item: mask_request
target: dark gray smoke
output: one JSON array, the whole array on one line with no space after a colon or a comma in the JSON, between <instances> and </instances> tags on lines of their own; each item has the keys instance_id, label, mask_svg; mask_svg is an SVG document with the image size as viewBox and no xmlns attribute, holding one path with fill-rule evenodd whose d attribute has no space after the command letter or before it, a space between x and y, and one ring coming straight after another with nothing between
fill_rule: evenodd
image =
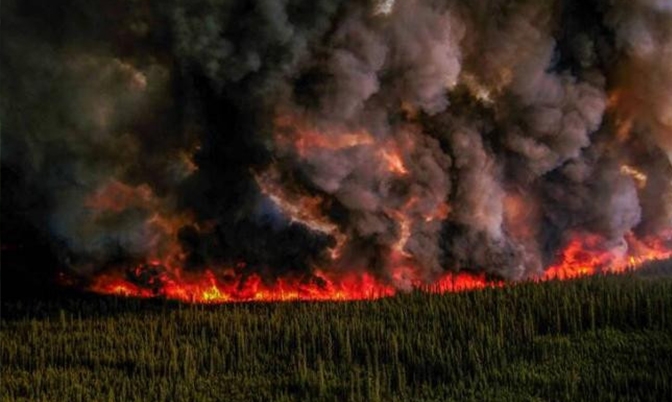
<instances>
[{"instance_id":1,"label":"dark gray smoke","mask_svg":"<svg viewBox=\"0 0 672 402\"><path fill-rule=\"evenodd\" d=\"M672 5L666 0L447 1L429 0L368 1L237 0L157 1L65 1L54 4L31 0L2 3L2 204L3 244L45 241L63 268L82 274L153 260L194 272L207 267L230 267L271 277L325 271L365 270L404 288L408 279L395 274L404 266L413 278L431 281L447 270L483 271L514 280L543 272L573 234L595 234L604 240L604 250L623 244L625 235L647 236L672 227L672 29Z\"/></svg>"}]
</instances>

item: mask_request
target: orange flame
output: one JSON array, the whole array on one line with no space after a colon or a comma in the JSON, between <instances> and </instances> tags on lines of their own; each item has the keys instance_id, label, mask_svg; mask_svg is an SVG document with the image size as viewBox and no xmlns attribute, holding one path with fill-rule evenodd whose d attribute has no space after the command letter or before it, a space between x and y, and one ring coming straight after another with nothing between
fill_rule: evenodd
<instances>
[{"instance_id":1,"label":"orange flame","mask_svg":"<svg viewBox=\"0 0 672 402\"><path fill-rule=\"evenodd\" d=\"M603 239L595 235L576 236L564 249L558 262L547 269L541 279L568 279L600 273L620 273L630 270L634 270L647 262L672 258L672 230L660 235L639 240L632 234L628 234L625 238L625 243L620 251L608 250L603 247Z\"/></svg>"},{"instance_id":2,"label":"orange flame","mask_svg":"<svg viewBox=\"0 0 672 402\"><path fill-rule=\"evenodd\" d=\"M142 298L154 298L158 297L190 303L219 303L253 301L337 301L370 300L392 296L397 293L397 289L367 273L347 273L335 278L319 271L306 278L291 277L278 279L272 283L266 283L258 274L252 274L246 277L239 275L216 275L213 270L207 270L198 275L173 274L165 271L151 278L148 284L134 283L133 280L118 273L110 273L98 276L89 287L90 291L102 294ZM424 284L416 279L412 281L414 288L431 293L439 293L472 290L492 286L500 286L502 282L488 281L484 274L463 273L447 273L431 284ZM136 268L135 272L155 268L160 269L159 265L149 267L143 266Z\"/></svg>"},{"instance_id":3,"label":"orange flame","mask_svg":"<svg viewBox=\"0 0 672 402\"><path fill-rule=\"evenodd\" d=\"M384 149L379 153L386 166L388 171L396 175L402 176L408 174L408 171L398 150L394 149Z\"/></svg>"},{"instance_id":4,"label":"orange flame","mask_svg":"<svg viewBox=\"0 0 672 402\"><path fill-rule=\"evenodd\" d=\"M134 284L131 280L116 274L110 274L97 277L89 289L97 293L140 298L160 297L191 303L222 303L239 301L293 301L304 300L323 301L376 299L393 295L395 291L393 287L382 283L369 274L345 274L337 280L331 279L325 274L318 271L306 278L291 277L278 279L273 283L266 283L257 273L246 276L234 274L230 270L223 275L217 275L210 269L199 275L170 274L166 271L156 276L149 285Z\"/></svg>"},{"instance_id":5,"label":"orange flame","mask_svg":"<svg viewBox=\"0 0 672 402\"><path fill-rule=\"evenodd\" d=\"M159 297L193 303L220 303L242 301L347 300L375 299L394 295L401 289L413 289L438 293L478 289L504 285L503 281L489 278L484 274L448 271L437 277L426 277L406 249L414 225L444 220L451 211L448 203L436 201L436 205L424 205L417 196L410 197L402 205L387 209L385 213L399 224L397 238L391 246L389 260L392 266L387 272L374 275L362 269L342 270L316 269L310 274L284 276L270 281L246 269L245 264L234 267L212 267L199 273L190 273L181 268L185 257L176 238L177 228L186 223L184 217L171 218L171 211L164 209L148 188L127 186L118 182L111 182L108 186L101 188L88 199L86 204L95 214L119 212L127 208L140 206L157 211L148 221L159 235L172 240L167 248L157 252L148 263L140 264L131 270L108 271L94 278L88 289L97 293L145 298ZM617 273L636 268L649 261L672 258L672 230L654 237L639 238L629 233L618 247L607 247L608 242L596 235L575 234L547 270L533 280L565 279L605 272ZM341 150L358 146L368 146L377 166L396 176L411 175L404 162L405 152L413 149L413 143L402 136L379 143L368 132L319 132L306 121L290 114L275 119L277 143L293 154L305 157L320 150ZM254 175L261 191L278 206L287 217L312 229L333 236L337 243L331 250L332 261L337 261L348 236L324 214L326 199L319 195L310 195L295 191L280 178L280 174L273 166L265 172ZM513 192L505 198L506 222L508 228L519 240L534 239L537 235L529 227L536 227L537 214L532 203L522 194ZM642 173L626 165L621 172L638 178Z\"/></svg>"},{"instance_id":6,"label":"orange flame","mask_svg":"<svg viewBox=\"0 0 672 402\"><path fill-rule=\"evenodd\" d=\"M188 273L178 268L167 267L159 261L153 261L124 274L119 271L105 273L95 277L88 289L96 293L128 297L149 298L158 297L192 303L219 303L253 301L332 301L371 300L395 295L400 290L392 283L405 277L413 289L431 293L457 292L504 286L504 281L487 278L485 274L462 272L457 273L447 272L428 283L425 279L420 278L413 267L399 267L394 269L390 279L384 280L366 272L352 271L336 274L332 272L317 270L310 275L282 277L270 282L265 281L257 274L244 274L245 266L241 265L234 269L219 270L209 269L199 273ZM563 280L600 273L618 273L637 268L645 262L672 258L672 230L659 236L639 240L632 234L626 236L627 252L608 251L603 248L603 239L595 235L584 235L575 237L560 254L557 263L548 268L544 274L532 279L542 281L558 279Z\"/></svg>"}]
</instances>

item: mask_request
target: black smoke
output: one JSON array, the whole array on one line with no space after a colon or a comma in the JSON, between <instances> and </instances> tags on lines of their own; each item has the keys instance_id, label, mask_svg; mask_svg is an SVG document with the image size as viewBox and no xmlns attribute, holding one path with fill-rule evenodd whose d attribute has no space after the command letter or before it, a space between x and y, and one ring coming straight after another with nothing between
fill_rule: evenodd
<instances>
[{"instance_id":1,"label":"black smoke","mask_svg":"<svg viewBox=\"0 0 672 402\"><path fill-rule=\"evenodd\" d=\"M266 278L325 270L367 270L390 281L394 265L412 265L420 278L429 281L447 270L474 270L514 279L540 273L573 233L586 232L604 237L606 250L629 233L646 236L672 227L672 7L663 0L450 1L410 0L392 2L275 0L61 1L8 0L2 3L2 116L2 287L15 278L53 277L63 271L86 277L106 269L158 259L196 273L206 267L234 267L244 274L259 272ZM318 146L299 151L295 143L307 130L316 133ZM268 192L270 188L280 188L287 206ZM389 168L391 152L398 156L401 167ZM357 144L340 145L359 132Z\"/></svg>"}]
</instances>

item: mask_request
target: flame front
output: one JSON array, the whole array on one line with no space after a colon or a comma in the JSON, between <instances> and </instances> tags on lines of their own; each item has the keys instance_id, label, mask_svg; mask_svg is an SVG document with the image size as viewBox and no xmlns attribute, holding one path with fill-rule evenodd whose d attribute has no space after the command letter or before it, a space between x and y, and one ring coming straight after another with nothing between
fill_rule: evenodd
<instances>
[{"instance_id":1,"label":"flame front","mask_svg":"<svg viewBox=\"0 0 672 402\"><path fill-rule=\"evenodd\" d=\"M603 248L604 241L599 236L591 235L577 236L571 240L562 252L558 262L549 267L540 279L544 280L553 279L563 280L601 273L621 273L631 270L636 270L647 262L663 260L672 258L672 231L666 231L659 236L646 238L641 240L631 233L626 236L624 245L608 251Z\"/></svg>"},{"instance_id":2,"label":"flame front","mask_svg":"<svg viewBox=\"0 0 672 402\"><path fill-rule=\"evenodd\" d=\"M400 291L393 281L377 278L368 272L356 271L338 275L319 270L303 277L281 277L269 282L265 281L258 274L244 275L244 265L231 269L210 269L194 274L154 261L127 271L113 271L96 277L89 287L90 291L102 294L141 298L162 298L191 303L204 303L296 301L337 301L370 300L393 296ZM637 269L648 262L672 258L672 230L657 237L640 240L630 234L621 250L604 250L603 239L593 235L575 236L558 256L558 261L552 265L541 275L529 278L534 281L565 280L602 273L620 273ZM432 293L457 292L504 286L507 282L471 272L446 272L429 282L415 276L413 267L406 268L399 266L391 276L410 276L411 289Z\"/></svg>"},{"instance_id":3,"label":"flame front","mask_svg":"<svg viewBox=\"0 0 672 402\"><path fill-rule=\"evenodd\" d=\"M218 275L215 270L207 270L194 276L186 275L181 271L173 272L167 270L157 274L148 282L143 283L133 274L117 272L97 276L88 290L101 294L141 298L162 298L190 303L219 303L257 301L261 302L284 301L339 301L372 300L395 295L399 290L367 273L352 273L333 278L319 271L306 278L278 278L272 283L266 283L257 273L248 276L234 275L225 269L223 274ZM501 285L500 281L490 281L482 274L459 273L443 275L431 284L424 284L416 279L414 287L419 290L436 293L472 290ZM154 270L164 270L162 265L147 266L143 265L132 271Z\"/></svg>"},{"instance_id":4,"label":"flame front","mask_svg":"<svg viewBox=\"0 0 672 402\"><path fill-rule=\"evenodd\" d=\"M87 289L97 293L142 298L158 297L192 303L219 303L249 301L329 301L368 300L392 296L401 291L417 290L434 293L462 291L502 286L508 282L496 276L477 272L479 267L463 267L459 273L445 267L429 272L420 265L417 242L412 246L414 230L425 228L423 235L433 235L442 222L450 218L452 206L445 198L428 192L409 192L386 204L373 202L361 211L374 211L391 223L386 242L379 243L386 254L386 269L375 271L362 266L348 267L348 262L342 258L354 235L342 224L331 219L327 212L333 202L342 202L327 190L307 192L293 182L279 163L273 163L264 171L252 173L261 194L271 201L288 220L334 240L323 266L313 267L310 272L297 272L266 276L243 263L230 267L206 267L194 272L183 269L186 255L176 237L179 227L188 222L188 217L173 219L168 211L151 215L146 224L155 229L150 244L158 244L161 237L168 246L151 254L150 260L135 266L107 270L92 279ZM385 187L394 187L420 173L407 163L417 145L410 136L377 139L368 132L339 129L323 132L295 115L289 114L276 118L276 142L285 154L302 162L324 153L360 151L367 155L373 169L380 173ZM538 281L568 279L601 273L619 273L637 268L650 261L672 258L672 229L656 235L639 238L629 232L620 243L612 244L601 236L582 232L570 234L554 261L540 273L529 273L518 279ZM118 213L130 207L143 207L161 212L161 204L147 187L134 188L113 181L90 196L86 204L95 217L103 213ZM524 244L532 244L537 235L539 212L534 200L511 190L502 200L503 224L509 234ZM633 179L641 190L646 186L647 176L642 172L624 163L619 173Z\"/></svg>"}]
</instances>

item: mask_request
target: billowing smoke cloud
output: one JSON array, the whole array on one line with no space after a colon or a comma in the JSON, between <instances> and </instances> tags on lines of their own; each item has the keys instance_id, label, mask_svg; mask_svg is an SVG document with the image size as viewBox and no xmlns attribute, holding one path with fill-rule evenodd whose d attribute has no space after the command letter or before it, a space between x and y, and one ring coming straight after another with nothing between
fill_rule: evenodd
<instances>
[{"instance_id":1,"label":"billowing smoke cloud","mask_svg":"<svg viewBox=\"0 0 672 402\"><path fill-rule=\"evenodd\" d=\"M630 234L647 235L672 227L672 33L672 7L663 0L611 1L492 1L428 0L368 1L234 0L90 2L71 0L55 6L35 1L3 2L2 117L3 219L12 228L31 227L48 238L64 267L84 275L124 265L153 261L186 270L221 267L273 277L323 271L364 270L403 289L417 278L429 282L448 270L471 270L514 279L541 273L573 233L598 234L608 249Z\"/></svg>"}]
</instances>

